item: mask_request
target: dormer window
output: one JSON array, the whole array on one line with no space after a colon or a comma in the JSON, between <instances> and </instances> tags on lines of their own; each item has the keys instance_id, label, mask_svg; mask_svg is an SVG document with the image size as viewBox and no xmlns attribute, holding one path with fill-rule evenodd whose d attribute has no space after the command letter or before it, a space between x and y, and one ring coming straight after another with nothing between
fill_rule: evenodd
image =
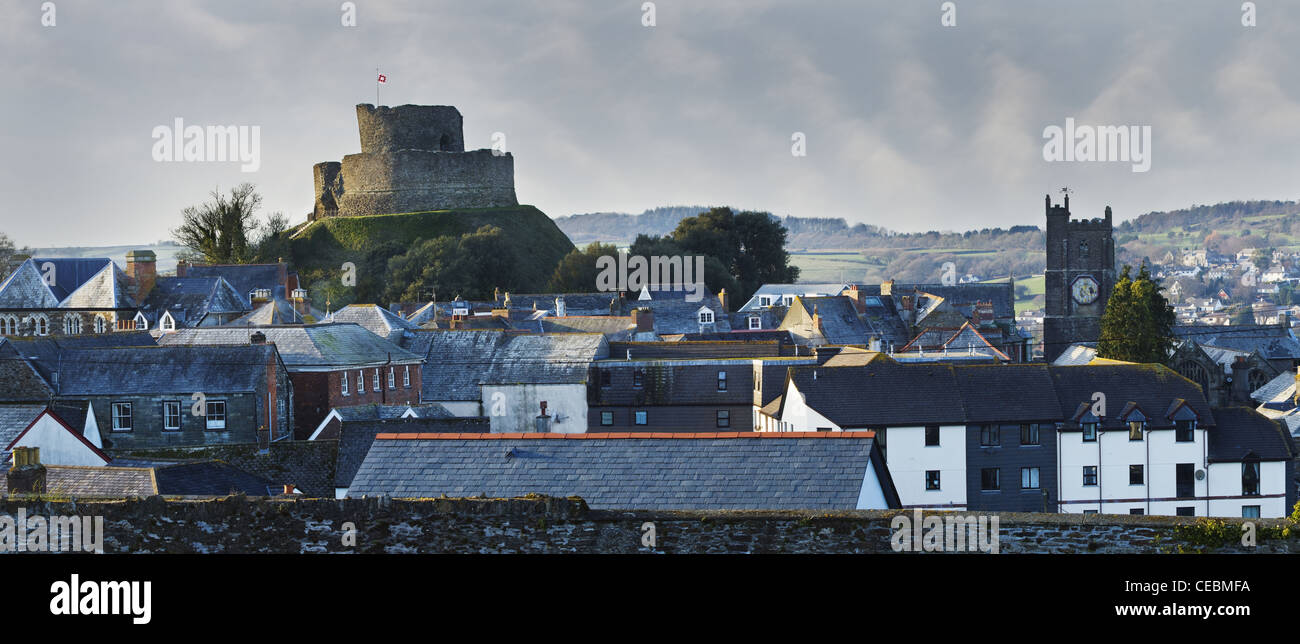
<instances>
[{"instance_id":1,"label":"dormer window","mask_svg":"<svg viewBox=\"0 0 1300 644\"><path fill-rule=\"evenodd\" d=\"M714 314L711 310L707 309L702 309L698 314L699 324L712 324L714 321Z\"/></svg>"},{"instance_id":2,"label":"dormer window","mask_svg":"<svg viewBox=\"0 0 1300 644\"><path fill-rule=\"evenodd\" d=\"M1194 442L1195 420L1180 420L1175 422L1176 430L1176 442Z\"/></svg>"},{"instance_id":3,"label":"dormer window","mask_svg":"<svg viewBox=\"0 0 1300 644\"><path fill-rule=\"evenodd\" d=\"M306 300L308 296L307 289L297 288L292 291L292 297L296 300Z\"/></svg>"},{"instance_id":4,"label":"dormer window","mask_svg":"<svg viewBox=\"0 0 1300 644\"><path fill-rule=\"evenodd\" d=\"M759 305L762 307L768 307L772 306L773 301L772 296L764 295L759 297Z\"/></svg>"},{"instance_id":5,"label":"dormer window","mask_svg":"<svg viewBox=\"0 0 1300 644\"><path fill-rule=\"evenodd\" d=\"M144 317L142 313L137 313L134 319L135 327L136 330L148 330L149 327L147 319Z\"/></svg>"},{"instance_id":6,"label":"dormer window","mask_svg":"<svg viewBox=\"0 0 1300 644\"><path fill-rule=\"evenodd\" d=\"M269 300L271 296L271 289L260 288L258 289L254 289L251 294L253 299Z\"/></svg>"},{"instance_id":7,"label":"dormer window","mask_svg":"<svg viewBox=\"0 0 1300 644\"><path fill-rule=\"evenodd\" d=\"M782 298L783 305L788 306L793 302L794 296L792 295L784 295Z\"/></svg>"},{"instance_id":8,"label":"dormer window","mask_svg":"<svg viewBox=\"0 0 1300 644\"><path fill-rule=\"evenodd\" d=\"M1129 428L1129 441L1139 441L1143 440L1143 436L1146 426L1145 421L1136 420L1128 422Z\"/></svg>"},{"instance_id":9,"label":"dormer window","mask_svg":"<svg viewBox=\"0 0 1300 644\"><path fill-rule=\"evenodd\" d=\"M1095 442L1097 439L1097 433L1099 424L1095 422L1087 422L1082 424L1082 440L1085 442Z\"/></svg>"},{"instance_id":10,"label":"dormer window","mask_svg":"<svg viewBox=\"0 0 1300 644\"><path fill-rule=\"evenodd\" d=\"M168 331L175 331L176 327L174 318L170 314L169 312L165 312L160 322L161 330Z\"/></svg>"},{"instance_id":11,"label":"dormer window","mask_svg":"<svg viewBox=\"0 0 1300 644\"><path fill-rule=\"evenodd\" d=\"M748 328L751 330L761 330L761 318L757 316L752 316L748 318Z\"/></svg>"}]
</instances>

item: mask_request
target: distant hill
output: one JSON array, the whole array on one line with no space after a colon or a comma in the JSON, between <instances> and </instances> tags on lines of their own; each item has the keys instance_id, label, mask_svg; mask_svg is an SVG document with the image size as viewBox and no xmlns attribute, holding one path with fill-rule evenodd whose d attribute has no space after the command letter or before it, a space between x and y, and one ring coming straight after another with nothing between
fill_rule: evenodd
<instances>
[{"instance_id":1,"label":"distant hill","mask_svg":"<svg viewBox=\"0 0 1300 644\"><path fill-rule=\"evenodd\" d=\"M164 243L92 247L50 247L29 249L32 257L99 258L109 258L124 267L127 252L134 250L153 250L157 258L156 270L160 273L174 273L177 262L177 255L187 249L173 242L162 242Z\"/></svg>"},{"instance_id":2,"label":"distant hill","mask_svg":"<svg viewBox=\"0 0 1300 644\"><path fill-rule=\"evenodd\" d=\"M486 224L502 228L526 283L513 286L520 292L542 292L557 265L575 246L547 215L533 206L523 205L496 208L450 210L402 214L327 218L301 225L284 233L293 267L315 297L320 290L312 285L340 279L343 263L350 262L356 266L355 294L349 301L377 303L386 279L388 259L407 251L416 240L470 234Z\"/></svg>"}]
</instances>

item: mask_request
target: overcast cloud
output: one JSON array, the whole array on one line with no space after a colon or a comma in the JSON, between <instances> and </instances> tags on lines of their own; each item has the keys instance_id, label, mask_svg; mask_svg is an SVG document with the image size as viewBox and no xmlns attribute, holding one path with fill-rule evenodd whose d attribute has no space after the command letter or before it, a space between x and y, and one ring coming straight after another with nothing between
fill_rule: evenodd
<instances>
[{"instance_id":1,"label":"overcast cloud","mask_svg":"<svg viewBox=\"0 0 1300 644\"><path fill-rule=\"evenodd\" d=\"M201 202L210 190L252 180L264 196L266 208L302 222L313 204L311 165L359 151L353 105L375 101L375 67L387 75L382 104L451 104L464 114L467 148L491 147L492 132L504 132L515 161L517 196L553 216L685 204L726 204L784 215L840 217L906 231L1042 224L1042 194L1070 185L1077 216L1098 216L1108 203L1122 220L1147 211L1237 199L1294 199L1300 158L1300 3L1259 0L1256 28L1242 27L1241 1L956 1L957 26L940 26L940 0L845 1L656 0L656 27L642 27L642 0L450 1L356 1L357 27L342 27L340 2L148 2L55 0L57 25L43 28L41 2L4 0L0 17L0 188L3 230L21 244L37 246L145 243L168 238L184 207ZM1044 126L1063 125L1067 116L1082 124L1151 125L1154 147L1150 172L1134 173L1129 163L1046 163L1042 155ZM261 168L244 174L237 163L159 163L152 160L152 130L179 117L188 124L261 126ZM791 156L791 134L807 135L807 157Z\"/></svg>"}]
</instances>

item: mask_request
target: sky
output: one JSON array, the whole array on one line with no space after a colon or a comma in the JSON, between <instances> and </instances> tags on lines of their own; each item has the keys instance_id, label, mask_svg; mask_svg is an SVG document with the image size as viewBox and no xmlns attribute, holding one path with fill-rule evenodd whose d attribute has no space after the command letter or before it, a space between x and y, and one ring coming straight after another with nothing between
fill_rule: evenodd
<instances>
[{"instance_id":1,"label":"sky","mask_svg":"<svg viewBox=\"0 0 1300 644\"><path fill-rule=\"evenodd\" d=\"M455 105L464 116L466 148L489 148L498 132L514 157L517 197L552 216L601 211L635 212L666 205L720 205L806 217L837 217L909 232L1043 224L1043 195L1069 186L1075 217L1099 217L1107 204L1121 221L1145 212L1242 199L1296 199L1300 137L1300 3L1258 0L1250 27L1239 0L1028 2L1021 0L938 0L657 0L650 11L644 0L353 0L351 12L343 1L0 1L0 230L22 246L113 245L169 240L183 209L247 180L264 196L263 213L284 212L294 224L305 219L313 204L312 164L360 152L354 105L376 101L375 68L386 76L380 103ZM1094 126L1150 127L1149 170L1138 172L1126 161L1047 161L1044 129L1068 122ZM244 172L239 161L156 161L154 128L172 127L178 117L185 125L258 127L260 147L257 171Z\"/></svg>"}]
</instances>

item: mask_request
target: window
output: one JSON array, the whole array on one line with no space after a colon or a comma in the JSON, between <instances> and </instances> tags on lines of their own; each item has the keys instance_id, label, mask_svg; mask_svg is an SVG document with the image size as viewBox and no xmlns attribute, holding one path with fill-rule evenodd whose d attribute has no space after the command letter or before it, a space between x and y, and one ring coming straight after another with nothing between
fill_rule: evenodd
<instances>
[{"instance_id":1,"label":"window","mask_svg":"<svg viewBox=\"0 0 1300 644\"><path fill-rule=\"evenodd\" d=\"M404 367L403 384L403 388L410 388L410 366Z\"/></svg>"},{"instance_id":2,"label":"window","mask_svg":"<svg viewBox=\"0 0 1300 644\"><path fill-rule=\"evenodd\" d=\"M64 335L73 335L81 333L81 321L80 317L74 314L69 314L64 317Z\"/></svg>"},{"instance_id":3,"label":"window","mask_svg":"<svg viewBox=\"0 0 1300 644\"><path fill-rule=\"evenodd\" d=\"M0 316L0 335L17 335L17 326L16 319L11 316Z\"/></svg>"},{"instance_id":4,"label":"window","mask_svg":"<svg viewBox=\"0 0 1300 644\"><path fill-rule=\"evenodd\" d=\"M940 470L930 470L925 473L926 490L940 490Z\"/></svg>"},{"instance_id":5,"label":"window","mask_svg":"<svg viewBox=\"0 0 1300 644\"><path fill-rule=\"evenodd\" d=\"M128 402L112 403L112 427L113 431L132 431L132 404Z\"/></svg>"},{"instance_id":6,"label":"window","mask_svg":"<svg viewBox=\"0 0 1300 644\"><path fill-rule=\"evenodd\" d=\"M632 375L633 385L634 388L644 388L644 370L640 368L635 368Z\"/></svg>"},{"instance_id":7,"label":"window","mask_svg":"<svg viewBox=\"0 0 1300 644\"><path fill-rule=\"evenodd\" d=\"M1129 470L1130 485L1140 485L1144 484L1144 465L1140 464L1130 465Z\"/></svg>"},{"instance_id":8,"label":"window","mask_svg":"<svg viewBox=\"0 0 1300 644\"><path fill-rule=\"evenodd\" d=\"M1246 506L1242 506L1242 518L1260 518L1260 514L1261 506L1257 505L1250 505Z\"/></svg>"},{"instance_id":9,"label":"window","mask_svg":"<svg viewBox=\"0 0 1300 644\"><path fill-rule=\"evenodd\" d=\"M765 295L759 297L759 305L763 307L768 307L772 306L773 301L771 296Z\"/></svg>"},{"instance_id":10,"label":"window","mask_svg":"<svg viewBox=\"0 0 1300 644\"><path fill-rule=\"evenodd\" d=\"M723 371L719 371L717 374L717 391L727 391L727 372Z\"/></svg>"},{"instance_id":11,"label":"window","mask_svg":"<svg viewBox=\"0 0 1300 644\"><path fill-rule=\"evenodd\" d=\"M210 401L206 403L206 428L210 430L226 429L226 405L225 401Z\"/></svg>"},{"instance_id":12,"label":"window","mask_svg":"<svg viewBox=\"0 0 1300 644\"><path fill-rule=\"evenodd\" d=\"M1177 506L1176 509L1176 516L1195 516L1195 510L1194 506Z\"/></svg>"},{"instance_id":13,"label":"window","mask_svg":"<svg viewBox=\"0 0 1300 644\"><path fill-rule=\"evenodd\" d=\"M1143 434L1145 427L1145 421L1132 421L1128 423L1129 425L1129 441L1139 441L1143 440Z\"/></svg>"},{"instance_id":14,"label":"window","mask_svg":"<svg viewBox=\"0 0 1300 644\"><path fill-rule=\"evenodd\" d=\"M756 316L750 316L748 319L748 329L753 330L761 330L761 318Z\"/></svg>"},{"instance_id":15,"label":"window","mask_svg":"<svg viewBox=\"0 0 1300 644\"><path fill-rule=\"evenodd\" d=\"M341 374L341 394L344 396L349 396L349 375L346 371Z\"/></svg>"},{"instance_id":16,"label":"window","mask_svg":"<svg viewBox=\"0 0 1300 644\"><path fill-rule=\"evenodd\" d=\"M1000 444L999 431L999 426L995 425L984 425L981 427L980 440L980 446L997 446Z\"/></svg>"},{"instance_id":17,"label":"window","mask_svg":"<svg viewBox=\"0 0 1300 644\"><path fill-rule=\"evenodd\" d=\"M148 324L148 320L144 317L142 313L138 313L134 320L134 330L148 330L149 326Z\"/></svg>"},{"instance_id":18,"label":"window","mask_svg":"<svg viewBox=\"0 0 1300 644\"><path fill-rule=\"evenodd\" d=\"M1194 465L1189 463L1176 464L1176 496L1181 498L1194 497Z\"/></svg>"},{"instance_id":19,"label":"window","mask_svg":"<svg viewBox=\"0 0 1300 644\"><path fill-rule=\"evenodd\" d=\"M1026 467L1021 469L1021 489L1038 489L1040 486L1040 468L1036 467Z\"/></svg>"},{"instance_id":20,"label":"window","mask_svg":"<svg viewBox=\"0 0 1300 644\"><path fill-rule=\"evenodd\" d=\"M1260 494L1260 463L1257 461L1248 461L1242 463L1242 494L1249 496L1256 496Z\"/></svg>"},{"instance_id":21,"label":"window","mask_svg":"<svg viewBox=\"0 0 1300 644\"><path fill-rule=\"evenodd\" d=\"M1040 445L1039 430L1039 425L1035 424L1022 424L1020 428L1020 443L1022 446L1029 445Z\"/></svg>"},{"instance_id":22,"label":"window","mask_svg":"<svg viewBox=\"0 0 1300 644\"><path fill-rule=\"evenodd\" d=\"M637 425L647 425L647 411L642 410L634 411L634 423Z\"/></svg>"},{"instance_id":23,"label":"window","mask_svg":"<svg viewBox=\"0 0 1300 644\"><path fill-rule=\"evenodd\" d=\"M1097 485L1097 466L1083 466L1083 480L1082 485L1087 486L1093 486Z\"/></svg>"},{"instance_id":24,"label":"window","mask_svg":"<svg viewBox=\"0 0 1300 644\"><path fill-rule=\"evenodd\" d=\"M365 391L365 377L363 371L359 371L356 381L356 390L359 396L364 395Z\"/></svg>"},{"instance_id":25,"label":"window","mask_svg":"<svg viewBox=\"0 0 1300 644\"><path fill-rule=\"evenodd\" d=\"M1082 513L1086 515L1094 515L1099 514L1099 510L1084 510Z\"/></svg>"},{"instance_id":26,"label":"window","mask_svg":"<svg viewBox=\"0 0 1300 644\"><path fill-rule=\"evenodd\" d=\"M33 316L34 334L40 336L48 335L49 331L49 320L43 315Z\"/></svg>"},{"instance_id":27,"label":"window","mask_svg":"<svg viewBox=\"0 0 1300 644\"><path fill-rule=\"evenodd\" d=\"M929 425L925 427L925 446L940 446L940 427L937 425Z\"/></svg>"},{"instance_id":28,"label":"window","mask_svg":"<svg viewBox=\"0 0 1300 644\"><path fill-rule=\"evenodd\" d=\"M380 374L379 369L375 369L372 376L372 391L376 392L380 392Z\"/></svg>"},{"instance_id":29,"label":"window","mask_svg":"<svg viewBox=\"0 0 1300 644\"><path fill-rule=\"evenodd\" d=\"M700 311L698 315L700 325L701 324L710 324L714 322L714 313L710 310L706 309Z\"/></svg>"},{"instance_id":30,"label":"window","mask_svg":"<svg viewBox=\"0 0 1300 644\"><path fill-rule=\"evenodd\" d=\"M1000 490L1000 468L983 468L981 471L981 490L986 491L996 491Z\"/></svg>"},{"instance_id":31,"label":"window","mask_svg":"<svg viewBox=\"0 0 1300 644\"><path fill-rule=\"evenodd\" d=\"M395 368L390 367L388 375L388 389L395 389L396 385Z\"/></svg>"},{"instance_id":32,"label":"window","mask_svg":"<svg viewBox=\"0 0 1300 644\"><path fill-rule=\"evenodd\" d=\"M605 368L600 371L600 386L603 388L609 388L611 385L611 372Z\"/></svg>"},{"instance_id":33,"label":"window","mask_svg":"<svg viewBox=\"0 0 1300 644\"><path fill-rule=\"evenodd\" d=\"M178 401L164 401L163 408L164 430L177 430L181 429L181 403Z\"/></svg>"},{"instance_id":34,"label":"window","mask_svg":"<svg viewBox=\"0 0 1300 644\"><path fill-rule=\"evenodd\" d=\"M1128 511L1130 515L1144 515L1145 513L1143 508L1132 508Z\"/></svg>"},{"instance_id":35,"label":"window","mask_svg":"<svg viewBox=\"0 0 1300 644\"><path fill-rule=\"evenodd\" d=\"M603 426L609 426L613 425L613 415L614 415L612 411L601 411L601 420L600 424Z\"/></svg>"},{"instance_id":36,"label":"window","mask_svg":"<svg viewBox=\"0 0 1300 644\"><path fill-rule=\"evenodd\" d=\"M1082 440L1085 442L1095 442L1097 438L1098 423L1084 423L1082 426Z\"/></svg>"},{"instance_id":37,"label":"window","mask_svg":"<svg viewBox=\"0 0 1300 644\"><path fill-rule=\"evenodd\" d=\"M175 331L175 319L167 312L165 312L161 320L161 328L165 331Z\"/></svg>"},{"instance_id":38,"label":"window","mask_svg":"<svg viewBox=\"0 0 1300 644\"><path fill-rule=\"evenodd\" d=\"M106 324L104 318L100 317L96 317L94 324L94 332L97 334L103 334L106 330Z\"/></svg>"},{"instance_id":39,"label":"window","mask_svg":"<svg viewBox=\"0 0 1300 644\"><path fill-rule=\"evenodd\" d=\"M1194 438L1195 420L1181 420L1175 422L1176 428L1176 442L1193 442Z\"/></svg>"},{"instance_id":40,"label":"window","mask_svg":"<svg viewBox=\"0 0 1300 644\"><path fill-rule=\"evenodd\" d=\"M718 410L716 413L716 426L719 428L727 428L730 426L729 417L729 410Z\"/></svg>"}]
</instances>

